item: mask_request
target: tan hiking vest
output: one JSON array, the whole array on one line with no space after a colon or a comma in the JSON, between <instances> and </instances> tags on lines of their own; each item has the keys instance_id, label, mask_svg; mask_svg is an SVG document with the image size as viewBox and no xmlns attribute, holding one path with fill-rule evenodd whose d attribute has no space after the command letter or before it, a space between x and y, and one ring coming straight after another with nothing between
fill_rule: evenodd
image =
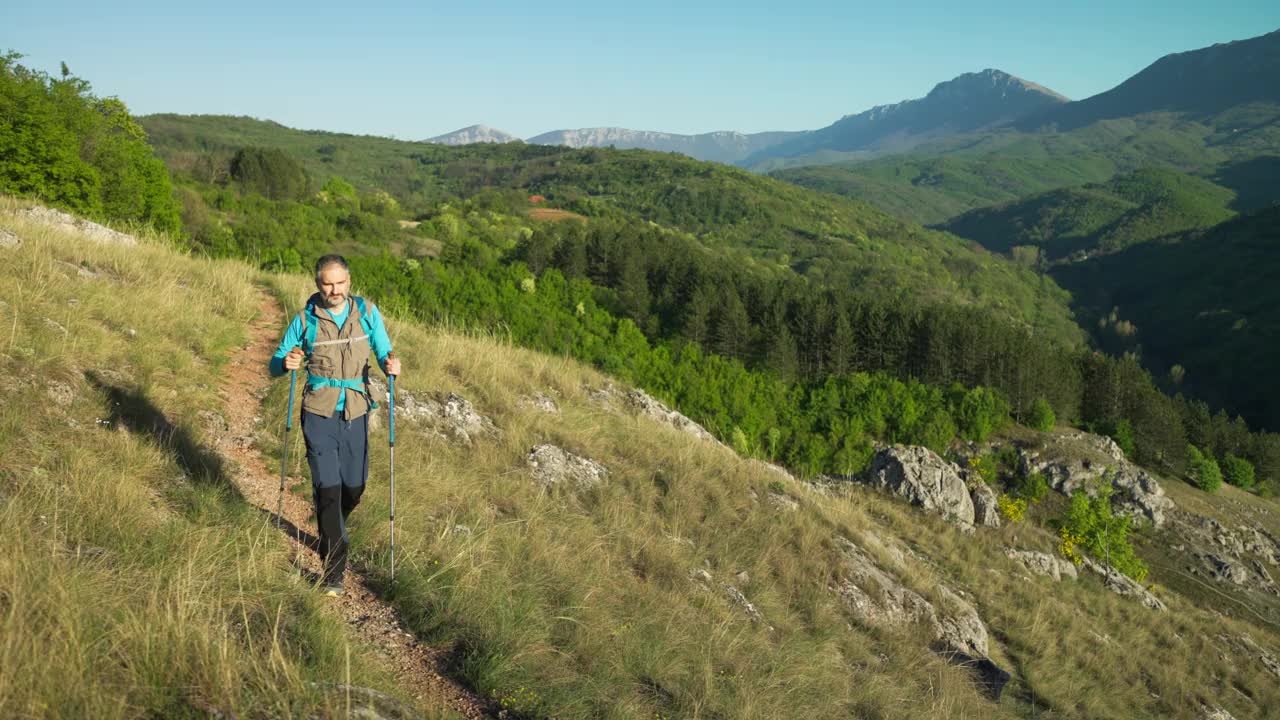
<instances>
[{"instance_id":1,"label":"tan hiking vest","mask_svg":"<svg viewBox=\"0 0 1280 720\"><path fill-rule=\"evenodd\" d=\"M343 325L340 329L316 295L312 297L299 315L304 327L314 322L315 332L313 343L304 342L304 351L308 354L307 383L302 400L302 411L326 417L333 416L341 393L346 393L343 419L350 420L366 414L372 405L368 384L370 341L360 309L361 304L349 297L350 309ZM314 319L307 318L309 312Z\"/></svg>"}]
</instances>

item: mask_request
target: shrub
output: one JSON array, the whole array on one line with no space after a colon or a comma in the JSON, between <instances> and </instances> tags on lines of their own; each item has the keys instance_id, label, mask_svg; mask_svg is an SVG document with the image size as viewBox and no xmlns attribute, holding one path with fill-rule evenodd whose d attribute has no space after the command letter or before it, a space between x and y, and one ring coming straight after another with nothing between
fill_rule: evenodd
<instances>
[{"instance_id":1,"label":"shrub","mask_svg":"<svg viewBox=\"0 0 1280 720\"><path fill-rule=\"evenodd\" d=\"M1255 467L1245 459L1228 454L1224 459L1221 465L1223 479L1230 484L1243 489L1250 489L1255 483Z\"/></svg>"},{"instance_id":2,"label":"shrub","mask_svg":"<svg viewBox=\"0 0 1280 720\"><path fill-rule=\"evenodd\" d=\"M1187 460L1188 476L1198 487L1207 492L1214 492L1222 485L1222 474L1217 462L1210 453L1202 452L1193 445L1187 445Z\"/></svg>"},{"instance_id":3,"label":"shrub","mask_svg":"<svg viewBox=\"0 0 1280 720\"><path fill-rule=\"evenodd\" d=\"M1041 431L1050 431L1056 426L1056 416L1050 404L1044 398L1038 398L1033 403L1028 421L1031 428Z\"/></svg>"},{"instance_id":4,"label":"shrub","mask_svg":"<svg viewBox=\"0 0 1280 720\"><path fill-rule=\"evenodd\" d=\"M1077 562L1068 551L1074 551L1076 546L1082 546L1100 560L1107 560L1113 568L1139 582L1146 577L1148 569L1145 563L1137 557L1128 537L1133 530L1132 519L1127 516L1115 516L1112 511L1111 498L1115 491L1108 472L1096 490L1096 495L1092 497L1083 489L1076 491L1072 496L1070 505L1060 527L1060 536L1064 539L1059 551L1067 558Z\"/></svg>"},{"instance_id":5,"label":"shrub","mask_svg":"<svg viewBox=\"0 0 1280 720\"><path fill-rule=\"evenodd\" d=\"M1041 473L1035 472L1028 475L1019 476L1014 484L1014 492L1016 496L1032 503L1041 501L1050 489L1046 477Z\"/></svg>"},{"instance_id":6,"label":"shrub","mask_svg":"<svg viewBox=\"0 0 1280 720\"><path fill-rule=\"evenodd\" d=\"M960 397L953 414L960 431L961 436L971 441L982 442L1007 419L1009 410L1007 402L999 392L990 388L978 387L963 393Z\"/></svg>"},{"instance_id":7,"label":"shrub","mask_svg":"<svg viewBox=\"0 0 1280 720\"><path fill-rule=\"evenodd\" d=\"M1020 522L1024 519L1027 508L1027 501L1020 498L1013 498L1005 494L1001 494L997 499L997 507L999 512L1007 521L1015 523Z\"/></svg>"},{"instance_id":8,"label":"shrub","mask_svg":"<svg viewBox=\"0 0 1280 720\"><path fill-rule=\"evenodd\" d=\"M984 483L990 485L994 484L998 478L998 467L995 456L988 454L983 455L976 455L970 458L968 462L968 466L978 477Z\"/></svg>"}]
</instances>

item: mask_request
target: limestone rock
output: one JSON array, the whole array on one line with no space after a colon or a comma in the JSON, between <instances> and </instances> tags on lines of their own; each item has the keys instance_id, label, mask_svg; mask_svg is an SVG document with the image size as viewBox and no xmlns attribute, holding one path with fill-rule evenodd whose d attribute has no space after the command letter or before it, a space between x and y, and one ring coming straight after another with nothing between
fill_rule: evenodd
<instances>
[{"instance_id":1,"label":"limestone rock","mask_svg":"<svg viewBox=\"0 0 1280 720\"><path fill-rule=\"evenodd\" d=\"M988 527L1000 527L1001 519L998 510L997 495L993 489L984 482L978 481L974 486L970 494L973 505L976 525Z\"/></svg>"},{"instance_id":2,"label":"limestone rock","mask_svg":"<svg viewBox=\"0 0 1280 720\"><path fill-rule=\"evenodd\" d=\"M1214 554L1206 554L1202 559L1214 578L1220 581L1228 582L1238 585L1245 585L1250 577L1248 571L1244 566Z\"/></svg>"},{"instance_id":3,"label":"limestone rock","mask_svg":"<svg viewBox=\"0 0 1280 720\"><path fill-rule=\"evenodd\" d=\"M40 206L33 206L17 213L31 221L64 230L76 231L92 240L102 243L132 246L137 245L137 240L134 236L116 231L94 222L88 221L58 210Z\"/></svg>"},{"instance_id":4,"label":"limestone rock","mask_svg":"<svg viewBox=\"0 0 1280 720\"><path fill-rule=\"evenodd\" d=\"M1019 448L1020 469L1024 474L1042 473L1051 487L1068 496L1081 489L1092 492L1096 483L1109 471L1111 482L1116 491L1112 501L1117 510L1151 522L1156 528L1165 524L1166 514L1175 507L1159 483L1150 473L1128 461L1121 450L1110 438L1077 431L1057 433L1042 447L1033 449Z\"/></svg>"},{"instance_id":5,"label":"limestone rock","mask_svg":"<svg viewBox=\"0 0 1280 720\"><path fill-rule=\"evenodd\" d=\"M939 586L941 611L937 615L935 630L939 640L947 649L962 652L968 655L986 657L989 652L989 636L987 628L973 605L945 586Z\"/></svg>"},{"instance_id":6,"label":"limestone rock","mask_svg":"<svg viewBox=\"0 0 1280 720\"><path fill-rule=\"evenodd\" d=\"M1113 569L1109 570L1102 565L1086 557L1083 562L1086 568L1102 576L1105 587L1113 592L1122 596L1131 597L1150 609L1162 611L1167 611L1167 607L1164 603L1135 581L1127 576Z\"/></svg>"},{"instance_id":7,"label":"limestone rock","mask_svg":"<svg viewBox=\"0 0 1280 720\"><path fill-rule=\"evenodd\" d=\"M930 627L936 639L945 650L980 656L987 656L989 641L986 626L973 606L953 591L944 587L938 588L942 598L941 608L936 607L921 595L906 587L894 576L881 568L860 546L841 536L837 541L844 559L840 581L833 589L841 598L845 606L854 617L871 626L900 627L913 623L923 623Z\"/></svg>"},{"instance_id":8,"label":"limestone rock","mask_svg":"<svg viewBox=\"0 0 1280 720\"><path fill-rule=\"evenodd\" d=\"M1233 715L1225 709L1216 706L1202 705L1199 720L1235 720Z\"/></svg>"},{"instance_id":9,"label":"limestone rock","mask_svg":"<svg viewBox=\"0 0 1280 720\"><path fill-rule=\"evenodd\" d=\"M770 491L767 496L768 503L773 507L779 510L788 511L795 511L799 509L799 502L785 493Z\"/></svg>"},{"instance_id":10,"label":"limestone rock","mask_svg":"<svg viewBox=\"0 0 1280 720\"><path fill-rule=\"evenodd\" d=\"M465 398L452 392L412 393L397 389L395 412L398 422L404 422L423 427L436 436L457 444L469 446L482 439L498 439L502 433L489 418L476 412L474 406ZM370 378L370 394L385 406L388 388L379 379Z\"/></svg>"},{"instance_id":11,"label":"limestone rock","mask_svg":"<svg viewBox=\"0 0 1280 720\"><path fill-rule=\"evenodd\" d=\"M6 248L10 249L19 247L22 243L21 239L16 233L0 227L0 248Z\"/></svg>"},{"instance_id":12,"label":"limestone rock","mask_svg":"<svg viewBox=\"0 0 1280 720\"><path fill-rule=\"evenodd\" d=\"M1050 577L1056 581L1066 577L1077 579L1078 573L1075 565L1068 560L1042 552L1018 550L1009 547L1006 551L1006 556L1021 563L1031 572Z\"/></svg>"},{"instance_id":13,"label":"limestone rock","mask_svg":"<svg viewBox=\"0 0 1280 720\"><path fill-rule=\"evenodd\" d=\"M753 623L760 624L765 624L763 615L755 605L748 600L742 592L732 585L725 584L723 587L726 595L734 605L738 606L750 619ZM771 626L769 629L774 630Z\"/></svg>"},{"instance_id":14,"label":"limestone rock","mask_svg":"<svg viewBox=\"0 0 1280 720\"><path fill-rule=\"evenodd\" d=\"M559 485L571 485L576 489L584 489L596 486L607 479L608 473L607 469L595 461L572 454L556 446L548 444L541 444L533 448L527 456L527 461L532 471L534 479L544 487L549 489Z\"/></svg>"},{"instance_id":15,"label":"limestone rock","mask_svg":"<svg viewBox=\"0 0 1280 720\"><path fill-rule=\"evenodd\" d=\"M611 382L600 388L587 388L589 397L594 401L610 407L619 404L628 411L670 426L706 441L718 443L717 439L700 425L677 411L671 409L642 390L637 388L621 390Z\"/></svg>"},{"instance_id":16,"label":"limestone rock","mask_svg":"<svg viewBox=\"0 0 1280 720\"><path fill-rule=\"evenodd\" d=\"M972 528L975 517L974 503L955 465L945 460L925 447L896 445L879 451L873 460L865 481L876 488L894 493L929 511L939 512L963 527Z\"/></svg>"},{"instance_id":17,"label":"limestone rock","mask_svg":"<svg viewBox=\"0 0 1280 720\"><path fill-rule=\"evenodd\" d=\"M517 400L517 404L522 407L530 408L551 414L559 414L560 410L558 404L549 396L540 392L532 395L524 396L520 396Z\"/></svg>"},{"instance_id":18,"label":"limestone rock","mask_svg":"<svg viewBox=\"0 0 1280 720\"><path fill-rule=\"evenodd\" d=\"M69 385L65 383L57 381L49 381L46 385L46 393L48 397L53 403L59 407L64 408L68 407L74 399L75 395L74 389Z\"/></svg>"}]
</instances>

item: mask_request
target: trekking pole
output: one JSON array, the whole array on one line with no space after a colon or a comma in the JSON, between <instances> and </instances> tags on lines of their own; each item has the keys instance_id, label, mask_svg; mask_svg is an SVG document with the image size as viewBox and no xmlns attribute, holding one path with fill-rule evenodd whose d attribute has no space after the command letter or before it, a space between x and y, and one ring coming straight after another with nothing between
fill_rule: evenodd
<instances>
[{"instance_id":1,"label":"trekking pole","mask_svg":"<svg viewBox=\"0 0 1280 720\"><path fill-rule=\"evenodd\" d=\"M390 509L389 513L390 521L390 568L391 582L394 583L395 571L395 536L394 529L395 507L394 460L394 434L395 418L394 414L395 380L395 375L388 375L389 389L389 399L388 403L389 415L389 481ZM394 357L394 353L388 353L389 357Z\"/></svg>"},{"instance_id":2,"label":"trekking pole","mask_svg":"<svg viewBox=\"0 0 1280 720\"><path fill-rule=\"evenodd\" d=\"M283 517L283 501L285 489L287 464L295 391L297 370L291 370L290 375L290 389L283 446L280 482L276 520L276 525L278 529L282 527Z\"/></svg>"}]
</instances>

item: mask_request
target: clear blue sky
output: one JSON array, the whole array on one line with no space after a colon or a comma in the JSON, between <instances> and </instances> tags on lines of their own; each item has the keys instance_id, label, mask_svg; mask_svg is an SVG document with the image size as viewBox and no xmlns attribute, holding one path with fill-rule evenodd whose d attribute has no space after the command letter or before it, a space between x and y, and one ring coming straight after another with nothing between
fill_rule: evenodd
<instances>
[{"instance_id":1,"label":"clear blue sky","mask_svg":"<svg viewBox=\"0 0 1280 720\"><path fill-rule=\"evenodd\" d=\"M289 126L420 139L480 122L526 137L553 129L612 126L686 133L726 130L813 129L872 106L922 96L935 84L961 73L994 66L1077 99L1108 89L1165 54L1263 34L1280 27L1280 3L1273 0L1126 2L1119 0L1052 2L920 2L905 4L796 1L763 3L631 2L340 3L223 2L196 9L175 1L121 3L6 0L0 12L0 48L22 52L28 65L55 73L62 59L100 95L119 95L137 115L160 112L237 114L273 119Z\"/></svg>"}]
</instances>

